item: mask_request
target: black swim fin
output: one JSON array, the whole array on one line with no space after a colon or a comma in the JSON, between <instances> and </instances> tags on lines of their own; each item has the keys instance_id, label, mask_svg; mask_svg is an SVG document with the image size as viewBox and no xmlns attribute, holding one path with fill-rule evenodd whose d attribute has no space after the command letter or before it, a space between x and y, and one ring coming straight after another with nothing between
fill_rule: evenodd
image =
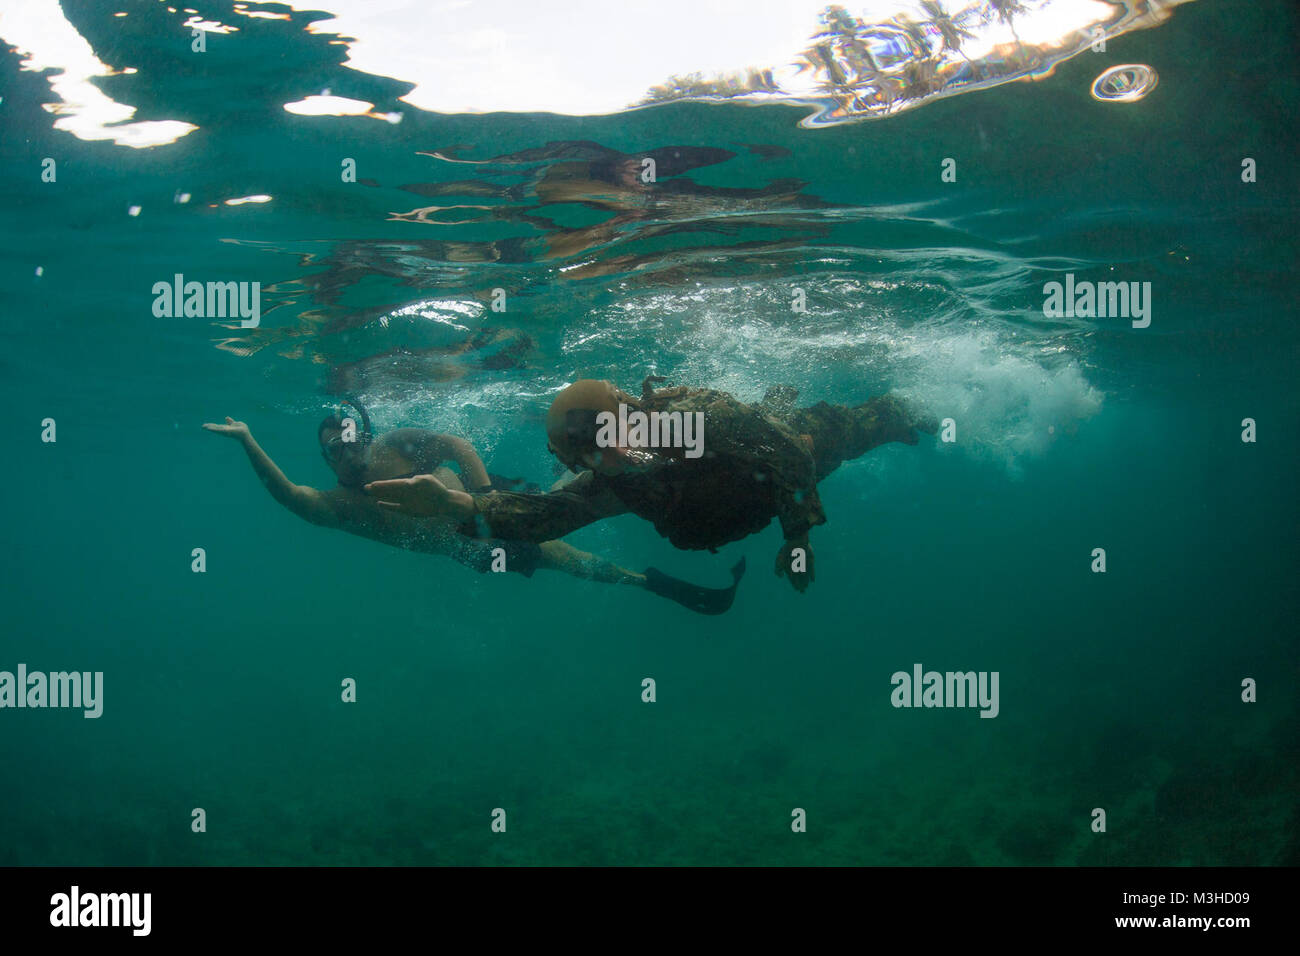
<instances>
[{"instance_id":1,"label":"black swim fin","mask_svg":"<svg viewBox=\"0 0 1300 956\"><path fill-rule=\"evenodd\" d=\"M652 568L647 568L645 572L647 590L701 614L716 615L726 612L732 605L738 585L746 570L746 563L743 557L731 570L734 582L730 587L718 589L700 587L672 577Z\"/></svg>"}]
</instances>

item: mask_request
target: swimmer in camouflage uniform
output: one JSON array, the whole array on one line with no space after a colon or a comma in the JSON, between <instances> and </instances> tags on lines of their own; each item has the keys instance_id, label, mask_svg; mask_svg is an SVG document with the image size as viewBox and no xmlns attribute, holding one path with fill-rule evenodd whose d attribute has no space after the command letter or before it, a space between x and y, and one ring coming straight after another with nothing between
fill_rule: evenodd
<instances>
[{"instance_id":1,"label":"swimmer in camouflage uniform","mask_svg":"<svg viewBox=\"0 0 1300 956\"><path fill-rule=\"evenodd\" d=\"M498 491L475 495L449 488L432 475L369 483L365 489L385 507L410 515L450 517L462 521L464 533L509 540L540 541L555 539L602 518L630 512L648 520L678 548L712 550L762 530L777 517L785 539L774 570L802 593L814 579L809 531L826 520L816 485L841 464L888 442L917 443L917 430L933 434L938 422L916 414L895 396L879 396L855 407L821 404L795 410L796 390L784 385L771 389L760 404L746 404L721 391L686 387L654 389L662 377L649 377L637 399L605 381L582 380L561 391L550 409L546 425L550 450L571 470L589 469L550 493L532 494ZM623 412L703 414L702 454L692 458L684 447L644 447L625 440L610 442L602 424L619 415Z\"/></svg>"}]
</instances>

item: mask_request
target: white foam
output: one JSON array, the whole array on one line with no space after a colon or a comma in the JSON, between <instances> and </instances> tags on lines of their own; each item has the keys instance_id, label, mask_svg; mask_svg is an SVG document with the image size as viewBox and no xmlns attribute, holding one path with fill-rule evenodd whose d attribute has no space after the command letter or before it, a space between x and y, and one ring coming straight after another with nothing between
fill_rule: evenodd
<instances>
[{"instance_id":1,"label":"white foam","mask_svg":"<svg viewBox=\"0 0 1300 956\"><path fill-rule=\"evenodd\" d=\"M940 448L1002 465L1012 477L1020 477L1029 461L1044 454L1054 442L1097 413L1102 405L1102 393L1088 382L1076 360L1044 365L1031 356L1017 353L995 334L974 332L940 338L929 343L925 362L913 364L894 390L928 408L940 419L952 418L956 425L956 443L939 443Z\"/></svg>"},{"instance_id":2,"label":"white foam","mask_svg":"<svg viewBox=\"0 0 1300 956\"><path fill-rule=\"evenodd\" d=\"M1059 337L1036 329L1032 333L937 286L915 280L890 281L821 276L799 282L807 291L809 314L791 313L788 282L690 291L686 310L658 295L619 304L620 338L671 343L672 354L663 357L674 382L717 388L756 402L770 385L789 384L801 389L800 404L820 401L855 403L888 390L914 400L939 418L955 419L958 441L940 448L999 465L1013 476L1101 409L1102 393L1088 381L1071 345L1074 328L1063 325ZM592 336L575 327L566 339L566 358L579 364L597 362L610 326L598 316L592 318ZM917 301L924 300L928 315L916 316Z\"/></svg>"}]
</instances>

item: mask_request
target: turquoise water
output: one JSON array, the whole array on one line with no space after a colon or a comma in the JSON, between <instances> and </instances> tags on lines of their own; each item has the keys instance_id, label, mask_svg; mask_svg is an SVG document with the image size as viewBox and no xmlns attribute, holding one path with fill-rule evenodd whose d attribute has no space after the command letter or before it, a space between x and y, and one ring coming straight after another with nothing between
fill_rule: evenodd
<instances>
[{"instance_id":1,"label":"turquoise water","mask_svg":"<svg viewBox=\"0 0 1300 956\"><path fill-rule=\"evenodd\" d=\"M103 671L104 713L0 709L0 864L1297 864L1297 526L1295 9L1197 0L1160 27L1115 39L1109 52L1062 62L1051 77L945 99L882 121L806 130L796 106L682 103L606 116L424 114L397 101L409 85L342 68L343 48L304 31L304 15L212 39L199 69L165 8L65 3L64 13L104 60L141 66L98 85L146 118L181 118L199 128L171 144L137 150L53 130L48 79L0 56L5 405L10 449L0 669ZM294 482L330 488L314 428L344 390L363 395L380 430L412 424L470 437L494 471L547 483L557 475L540 424L554 390L579 377L610 377L628 389L652 372L756 401L770 384L796 385L803 401L857 402L892 389L957 422L957 441L886 446L840 468L819 489L830 522L814 531L818 580L804 596L770 574L778 527L712 554L677 551L632 515L585 528L569 540L621 563L719 585L740 555L751 569L728 615L702 618L643 593L554 575L489 575L304 523L272 502L234 444L199 428L228 415L243 421ZM891 707L891 675L919 662L928 669L1000 672L1000 713ZM261 326L154 315L152 286L185 278L262 283ZM1043 316L1044 282L1150 281L1152 322ZM1133 62L1157 67L1160 86L1138 104L1098 103L1087 91L1105 66ZM281 105L328 88L404 119L291 116ZM658 155L661 181L649 189L612 185L601 170ZM551 144L587 143L486 165L455 164L425 152L484 161ZM355 158L360 182L339 182L342 159ZM422 362L393 363L393 349L424 350ZM792 808L807 810L807 833L791 832ZM1258 182L1242 183L1242 158L1257 160ZM1258 702L1242 703L1242 679L1258 681ZM57 181L41 182L42 158L57 160ZM493 808L507 810L507 833L491 831ZM1107 550L1106 574L1089 570L1096 547ZM206 550L206 573L191 572L192 548ZM1242 419L1257 420L1258 441L1242 442ZM207 832L191 832L193 808L206 810ZM641 701L643 678L656 680L657 702Z\"/></svg>"}]
</instances>

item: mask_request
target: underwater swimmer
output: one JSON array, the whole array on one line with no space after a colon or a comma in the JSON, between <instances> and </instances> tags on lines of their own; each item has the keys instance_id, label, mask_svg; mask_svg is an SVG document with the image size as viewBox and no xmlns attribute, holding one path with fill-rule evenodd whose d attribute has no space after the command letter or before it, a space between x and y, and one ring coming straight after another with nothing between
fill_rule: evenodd
<instances>
[{"instance_id":1,"label":"underwater swimmer","mask_svg":"<svg viewBox=\"0 0 1300 956\"><path fill-rule=\"evenodd\" d=\"M647 378L637 399L606 381L582 380L560 391L545 421L550 450L571 470L590 469L548 494L464 491L444 485L436 475L371 482L365 488L387 508L409 515L439 515L487 528L494 537L526 541L551 540L605 517L631 512L648 520L678 548L711 550L764 529L775 516L781 523L784 539L774 569L802 593L814 579L809 529L826 521L816 484L843 463L887 442L917 443L917 430L933 434L939 423L916 413L894 396L880 396L854 407L820 403L804 410L792 407L798 392L787 386L772 387L760 404L746 404L721 391L683 387L654 390L651 385L662 377ZM704 415L701 448L653 447L600 440L599 416L625 413Z\"/></svg>"},{"instance_id":2,"label":"underwater swimmer","mask_svg":"<svg viewBox=\"0 0 1300 956\"><path fill-rule=\"evenodd\" d=\"M484 537L449 520L409 517L381 507L361 490L365 482L399 477L430 476L446 487L466 494L466 487L479 494L518 482L489 476L474 448L463 439L422 429L400 428L373 437L365 411L357 406L365 426L357 433L354 424L337 415L324 419L317 431L323 457L338 479L337 488L322 490L292 483L255 440L246 424L227 417L224 424L204 423L204 429L238 440L254 469L275 500L306 521L409 550L447 556L482 573L491 570L495 558L504 552L506 569L530 577L539 567L602 583L635 585L703 614L720 614L730 607L744 569L743 561L732 570L732 586L723 589L699 588L650 568L642 575L560 541L510 541ZM444 465L452 461L460 470L459 476Z\"/></svg>"}]
</instances>

